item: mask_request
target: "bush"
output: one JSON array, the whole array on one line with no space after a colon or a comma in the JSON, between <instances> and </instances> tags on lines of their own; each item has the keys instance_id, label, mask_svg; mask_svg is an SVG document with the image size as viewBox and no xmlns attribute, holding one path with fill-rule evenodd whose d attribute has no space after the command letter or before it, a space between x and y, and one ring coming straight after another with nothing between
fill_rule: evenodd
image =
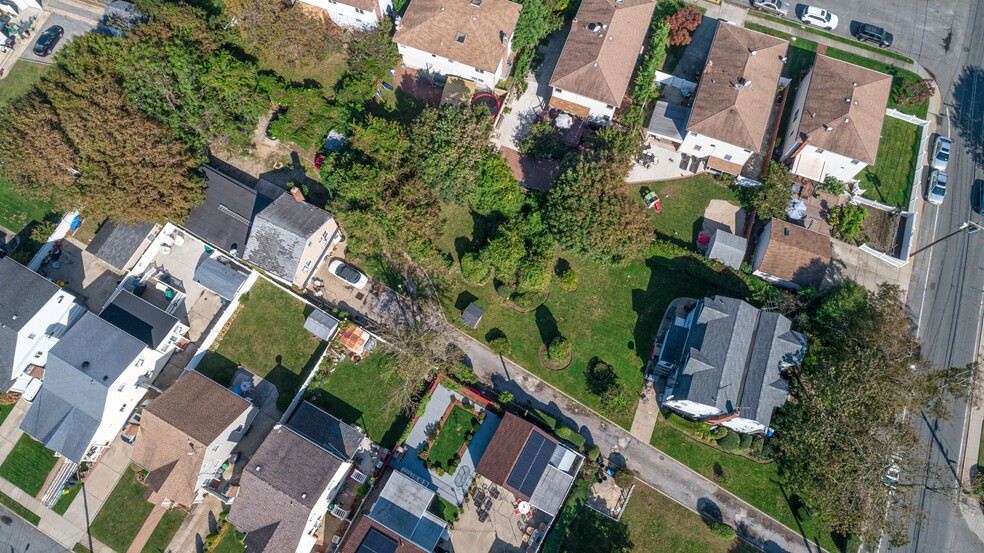
<instances>
[{"instance_id":1,"label":"bush","mask_svg":"<svg viewBox=\"0 0 984 553\"><path fill-rule=\"evenodd\" d=\"M568 292L573 292L578 288L579 280L579 276L576 272L569 268L564 271L560 277L560 284L563 289Z\"/></svg>"},{"instance_id":2,"label":"bush","mask_svg":"<svg viewBox=\"0 0 984 553\"><path fill-rule=\"evenodd\" d=\"M453 363L447 370L447 375L460 382L467 385L478 383L478 379L473 370L473 369L463 363L459 362L457 363Z\"/></svg>"},{"instance_id":3,"label":"bush","mask_svg":"<svg viewBox=\"0 0 984 553\"><path fill-rule=\"evenodd\" d=\"M707 441L711 440L710 425L706 423L700 423L698 427L694 429L694 436L702 440Z\"/></svg>"},{"instance_id":4,"label":"bush","mask_svg":"<svg viewBox=\"0 0 984 553\"><path fill-rule=\"evenodd\" d=\"M713 428L710 432L711 437L715 440L720 440L724 438L729 433L729 429L722 426L718 426Z\"/></svg>"},{"instance_id":5,"label":"bush","mask_svg":"<svg viewBox=\"0 0 984 553\"><path fill-rule=\"evenodd\" d=\"M498 398L498 402L503 405L509 404L514 401L514 395L510 392L504 391L499 394Z\"/></svg>"},{"instance_id":6,"label":"bush","mask_svg":"<svg viewBox=\"0 0 984 553\"><path fill-rule=\"evenodd\" d=\"M761 452L763 448L764 444L764 438L760 435L756 435L752 438L751 445L751 450L754 452Z\"/></svg>"},{"instance_id":7,"label":"bush","mask_svg":"<svg viewBox=\"0 0 984 553\"><path fill-rule=\"evenodd\" d=\"M702 20L702 14L691 6L687 6L682 8L675 14L667 18L666 21L670 28L669 39L669 44L676 46L684 46L690 44L692 38L692 34L700 24Z\"/></svg>"},{"instance_id":8,"label":"bush","mask_svg":"<svg viewBox=\"0 0 984 553\"><path fill-rule=\"evenodd\" d=\"M730 478L730 472L719 462L715 461L713 465L712 470L713 479L717 482L722 484L727 482Z\"/></svg>"},{"instance_id":9,"label":"bush","mask_svg":"<svg viewBox=\"0 0 984 553\"><path fill-rule=\"evenodd\" d=\"M505 284L501 284L496 287L496 293L501 297L508 300L511 296L513 291L509 285Z\"/></svg>"},{"instance_id":10,"label":"bush","mask_svg":"<svg viewBox=\"0 0 984 553\"><path fill-rule=\"evenodd\" d=\"M592 464L596 463L601 454L600 448L596 445L592 444L588 449L586 453L587 460ZM984 481L984 478L981 479Z\"/></svg>"},{"instance_id":11,"label":"bush","mask_svg":"<svg viewBox=\"0 0 984 553\"><path fill-rule=\"evenodd\" d=\"M537 291L527 291L518 293L510 300L519 307L525 309L534 309L543 303L545 299L544 293Z\"/></svg>"},{"instance_id":12,"label":"bush","mask_svg":"<svg viewBox=\"0 0 984 553\"><path fill-rule=\"evenodd\" d=\"M575 445L579 449L583 447L586 441L587 440L574 429L564 426L559 426L555 429L555 433L560 439L565 440Z\"/></svg>"},{"instance_id":13,"label":"bush","mask_svg":"<svg viewBox=\"0 0 984 553\"><path fill-rule=\"evenodd\" d=\"M501 356L507 356L511 354L511 345L507 337L503 335L504 336L499 336L492 339L488 342L490 350L494 353Z\"/></svg>"},{"instance_id":14,"label":"bush","mask_svg":"<svg viewBox=\"0 0 984 553\"><path fill-rule=\"evenodd\" d=\"M819 190L825 191L836 196L843 194L846 190L846 184L833 176L828 176L823 182L816 185L816 189Z\"/></svg>"},{"instance_id":15,"label":"bush","mask_svg":"<svg viewBox=\"0 0 984 553\"><path fill-rule=\"evenodd\" d=\"M608 410L614 413L621 414L625 413L630 409L631 405L629 397L624 386L618 385L611 388L602 394L601 401L603 406Z\"/></svg>"},{"instance_id":16,"label":"bush","mask_svg":"<svg viewBox=\"0 0 984 553\"><path fill-rule=\"evenodd\" d=\"M635 477L633 472L627 468L622 468L616 472L615 477L615 483L621 488L627 488L632 485Z\"/></svg>"},{"instance_id":17,"label":"bush","mask_svg":"<svg viewBox=\"0 0 984 553\"><path fill-rule=\"evenodd\" d=\"M542 424L552 431L557 427L557 420L544 412L535 408L531 410L531 414L535 416Z\"/></svg>"},{"instance_id":18,"label":"bush","mask_svg":"<svg viewBox=\"0 0 984 553\"><path fill-rule=\"evenodd\" d=\"M547 360L556 365L566 364L572 357L572 344L568 339L562 336L558 336L553 339L547 347L546 354Z\"/></svg>"},{"instance_id":19,"label":"bush","mask_svg":"<svg viewBox=\"0 0 984 553\"><path fill-rule=\"evenodd\" d=\"M727 540L734 538L736 534L734 529L726 523L718 521L706 520L706 523L710 531L717 536Z\"/></svg>"},{"instance_id":20,"label":"bush","mask_svg":"<svg viewBox=\"0 0 984 553\"><path fill-rule=\"evenodd\" d=\"M717 440L717 445L721 448L727 451L733 451L739 447L740 443L740 439L737 433L733 432L727 432L721 439Z\"/></svg>"},{"instance_id":21,"label":"bush","mask_svg":"<svg viewBox=\"0 0 984 553\"><path fill-rule=\"evenodd\" d=\"M484 284L491 274L491 267L489 263L481 258L476 253L470 252L462 256L460 262L463 279L474 284Z\"/></svg>"},{"instance_id":22,"label":"bush","mask_svg":"<svg viewBox=\"0 0 984 553\"><path fill-rule=\"evenodd\" d=\"M751 449L752 441L752 436L749 434L740 434L740 444L739 448L742 450L747 450Z\"/></svg>"},{"instance_id":23,"label":"bush","mask_svg":"<svg viewBox=\"0 0 984 553\"><path fill-rule=\"evenodd\" d=\"M847 240L853 240L859 236L863 231L863 224L868 214L867 210L863 206L848 204L846 205L839 205L832 208L829 215L829 223L835 230L837 235L841 238Z\"/></svg>"}]
</instances>

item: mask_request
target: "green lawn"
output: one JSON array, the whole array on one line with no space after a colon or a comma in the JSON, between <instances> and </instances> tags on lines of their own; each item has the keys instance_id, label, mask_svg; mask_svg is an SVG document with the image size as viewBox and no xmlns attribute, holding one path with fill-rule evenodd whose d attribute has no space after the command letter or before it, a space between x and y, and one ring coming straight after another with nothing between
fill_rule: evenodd
<instances>
[{"instance_id":1,"label":"green lawn","mask_svg":"<svg viewBox=\"0 0 984 553\"><path fill-rule=\"evenodd\" d=\"M19 60L0 83L0 105L5 104L21 96L30 90L33 85L37 83L50 66L42 64Z\"/></svg>"},{"instance_id":2,"label":"green lawn","mask_svg":"<svg viewBox=\"0 0 984 553\"><path fill-rule=\"evenodd\" d=\"M726 200L738 204L734 192L718 183L711 175L704 174L682 179L636 184L630 185L630 193L637 198L641 206L646 190L652 190L659 196L662 212L656 212L655 207L647 211L655 229L663 237L677 242L690 248L695 243L703 220L702 213L712 199Z\"/></svg>"},{"instance_id":3,"label":"green lawn","mask_svg":"<svg viewBox=\"0 0 984 553\"><path fill-rule=\"evenodd\" d=\"M16 445L0 467L0 476L32 496L37 496L44 486L48 475L54 467L57 461L55 454L46 448L42 443L35 440L27 434L22 434Z\"/></svg>"},{"instance_id":4,"label":"green lawn","mask_svg":"<svg viewBox=\"0 0 984 553\"><path fill-rule=\"evenodd\" d=\"M778 23L839 42L855 46L862 49L887 56L905 63L914 63L912 59L900 54L850 38L845 37L804 25L800 23L751 10L749 14L756 17Z\"/></svg>"},{"instance_id":5,"label":"green lawn","mask_svg":"<svg viewBox=\"0 0 984 553\"><path fill-rule=\"evenodd\" d=\"M40 516L34 513L8 496L0 492L0 504L1 504L32 524L36 526L40 523Z\"/></svg>"},{"instance_id":6,"label":"green lawn","mask_svg":"<svg viewBox=\"0 0 984 553\"><path fill-rule=\"evenodd\" d=\"M10 183L0 178L0 225L14 232L19 233L28 225L33 222L39 222L52 212L55 203L49 199L41 201L25 197L13 189Z\"/></svg>"},{"instance_id":7,"label":"green lawn","mask_svg":"<svg viewBox=\"0 0 984 553\"><path fill-rule=\"evenodd\" d=\"M451 410L441 427L438 435L428 453L428 459L432 464L446 469L457 456L458 451L464 443L466 435L477 421L475 414L456 404Z\"/></svg>"},{"instance_id":8,"label":"green lawn","mask_svg":"<svg viewBox=\"0 0 984 553\"><path fill-rule=\"evenodd\" d=\"M81 483L76 482L76 484L71 487L68 492L63 494L56 503L53 508L54 511L60 515L64 515L65 513L80 491L82 487Z\"/></svg>"},{"instance_id":9,"label":"green lawn","mask_svg":"<svg viewBox=\"0 0 984 553\"><path fill-rule=\"evenodd\" d=\"M267 281L259 279L249 292L247 301L226 330L216 350L207 354L197 369L222 384L227 386L239 365L275 385L280 393L277 404L280 410L286 409L327 345L302 327L310 310L306 304Z\"/></svg>"},{"instance_id":10,"label":"green lawn","mask_svg":"<svg viewBox=\"0 0 984 553\"><path fill-rule=\"evenodd\" d=\"M409 417L402 413L398 407L387 407L389 392L397 386L399 378L392 366L392 355L380 352L367 355L358 365L349 360L339 363L331 375L321 380L313 382L307 399L347 423L357 425L363 429L372 440L386 447L393 447L409 423Z\"/></svg>"},{"instance_id":11,"label":"green lawn","mask_svg":"<svg viewBox=\"0 0 984 553\"><path fill-rule=\"evenodd\" d=\"M458 518L460 512L457 506L451 503L438 495L435 495L434 499L428 509L431 513L452 525Z\"/></svg>"},{"instance_id":12,"label":"green lawn","mask_svg":"<svg viewBox=\"0 0 984 553\"><path fill-rule=\"evenodd\" d=\"M793 45L802 49L815 52L818 46L816 42L800 38L794 37L788 33L783 32L763 25L747 21L744 25L745 28L782 39L788 41Z\"/></svg>"},{"instance_id":13,"label":"green lawn","mask_svg":"<svg viewBox=\"0 0 984 553\"><path fill-rule=\"evenodd\" d=\"M9 415L13 409L15 404L8 405L0 405L0 425L2 425L4 421Z\"/></svg>"},{"instance_id":14,"label":"green lawn","mask_svg":"<svg viewBox=\"0 0 984 553\"><path fill-rule=\"evenodd\" d=\"M893 117L885 117L882 132L882 137L879 147L876 165L867 167L860 175L860 185L865 191L864 196L888 205L908 209L913 181L918 161L922 128Z\"/></svg>"},{"instance_id":15,"label":"green lawn","mask_svg":"<svg viewBox=\"0 0 984 553\"><path fill-rule=\"evenodd\" d=\"M90 553L89 549L85 546L80 543L76 543L73 547L73 552L76 553Z\"/></svg>"},{"instance_id":16,"label":"green lawn","mask_svg":"<svg viewBox=\"0 0 984 553\"><path fill-rule=\"evenodd\" d=\"M148 488L136 479L136 474L132 466L123 475L96 516L91 526L90 530L93 537L116 551L121 553L127 550L154 506L143 497Z\"/></svg>"},{"instance_id":17,"label":"green lawn","mask_svg":"<svg viewBox=\"0 0 984 553\"><path fill-rule=\"evenodd\" d=\"M565 292L556 281L549 287L549 300L532 312L522 313L511 308L498 297L491 283L481 286L465 283L456 271L440 286L441 302L448 319L460 329L481 341L501 331L510 339L512 351L510 358L531 372L624 427L630 428L638 390L642 387L645 362L651 351L653 339L668 303L678 297L699 297L719 293L745 298L750 292L744 282L729 271L717 273L693 257L655 255L620 266L604 266L586 259L561 253L561 257L580 275L580 287L573 293ZM488 230L483 220L458 207L446 206L444 232L439 247L457 260L460 253L477 250ZM630 407L622 412L613 412L602 407L600 397L587 389L586 368L595 357L612 365L619 379L630 395ZM689 235L694 224L703 214L708 198L690 201L684 195L729 194L714 183L711 193L704 189L711 183L697 180L670 195L668 200L677 210L664 228L680 228ZM555 371L545 368L540 361L540 348L558 335L566 336L573 343L573 361L565 370ZM460 323L461 310L474 300L486 312L478 329L474 330Z\"/></svg>"},{"instance_id":18,"label":"green lawn","mask_svg":"<svg viewBox=\"0 0 984 553\"><path fill-rule=\"evenodd\" d=\"M223 533L220 540L212 550L211 553L244 553L246 548L239 534L230 523Z\"/></svg>"},{"instance_id":19,"label":"green lawn","mask_svg":"<svg viewBox=\"0 0 984 553\"><path fill-rule=\"evenodd\" d=\"M141 553L165 553L170 542L189 513L179 508L174 508L165 513L143 548Z\"/></svg>"}]
</instances>

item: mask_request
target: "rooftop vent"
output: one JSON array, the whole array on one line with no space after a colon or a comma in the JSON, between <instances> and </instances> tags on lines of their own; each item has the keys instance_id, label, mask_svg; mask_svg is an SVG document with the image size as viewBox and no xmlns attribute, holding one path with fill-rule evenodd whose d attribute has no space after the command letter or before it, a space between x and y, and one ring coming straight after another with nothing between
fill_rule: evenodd
<instances>
[{"instance_id":1,"label":"rooftop vent","mask_svg":"<svg viewBox=\"0 0 984 553\"><path fill-rule=\"evenodd\" d=\"M754 56L757 55L757 51L753 50L754 49L749 49L749 52L750 56Z\"/></svg>"},{"instance_id":2,"label":"rooftop vent","mask_svg":"<svg viewBox=\"0 0 984 553\"><path fill-rule=\"evenodd\" d=\"M482 0L471 0L470 3L473 6L477 7L481 6L482 2Z\"/></svg>"},{"instance_id":3,"label":"rooftop vent","mask_svg":"<svg viewBox=\"0 0 984 553\"><path fill-rule=\"evenodd\" d=\"M852 81L852 86L855 87L859 86L857 82L855 80L853 83Z\"/></svg>"},{"instance_id":4,"label":"rooftop vent","mask_svg":"<svg viewBox=\"0 0 984 553\"><path fill-rule=\"evenodd\" d=\"M824 123L823 127L826 132L830 132L834 129L833 128L825 124Z\"/></svg>"},{"instance_id":5,"label":"rooftop vent","mask_svg":"<svg viewBox=\"0 0 984 553\"><path fill-rule=\"evenodd\" d=\"M456 36L455 40L457 43L464 44L466 39L466 35L463 33L458 32Z\"/></svg>"},{"instance_id":6,"label":"rooftop vent","mask_svg":"<svg viewBox=\"0 0 984 553\"><path fill-rule=\"evenodd\" d=\"M260 472L262 467L260 466L262 465L257 464L254 469L256 473L257 472Z\"/></svg>"},{"instance_id":7,"label":"rooftop vent","mask_svg":"<svg viewBox=\"0 0 984 553\"><path fill-rule=\"evenodd\" d=\"M103 381L107 381L109 379L108 375L104 375L102 379Z\"/></svg>"},{"instance_id":8,"label":"rooftop vent","mask_svg":"<svg viewBox=\"0 0 984 553\"><path fill-rule=\"evenodd\" d=\"M846 103L850 103L851 102L851 98L850 97L846 97L845 100Z\"/></svg>"},{"instance_id":9,"label":"rooftop vent","mask_svg":"<svg viewBox=\"0 0 984 553\"><path fill-rule=\"evenodd\" d=\"M784 236L788 236L787 237L791 234L790 233L788 228L784 228Z\"/></svg>"},{"instance_id":10,"label":"rooftop vent","mask_svg":"<svg viewBox=\"0 0 984 553\"><path fill-rule=\"evenodd\" d=\"M856 100L853 102L854 106L858 106L859 104L857 100Z\"/></svg>"},{"instance_id":11,"label":"rooftop vent","mask_svg":"<svg viewBox=\"0 0 984 553\"><path fill-rule=\"evenodd\" d=\"M302 493L301 496L302 499L306 499L307 495L307 493Z\"/></svg>"},{"instance_id":12,"label":"rooftop vent","mask_svg":"<svg viewBox=\"0 0 984 553\"><path fill-rule=\"evenodd\" d=\"M849 118L845 118L844 121L845 125L846 124L850 123L850 119Z\"/></svg>"},{"instance_id":13,"label":"rooftop vent","mask_svg":"<svg viewBox=\"0 0 984 553\"><path fill-rule=\"evenodd\" d=\"M83 361L81 365L82 368L85 369L89 367L90 366L90 362L86 361Z\"/></svg>"}]
</instances>

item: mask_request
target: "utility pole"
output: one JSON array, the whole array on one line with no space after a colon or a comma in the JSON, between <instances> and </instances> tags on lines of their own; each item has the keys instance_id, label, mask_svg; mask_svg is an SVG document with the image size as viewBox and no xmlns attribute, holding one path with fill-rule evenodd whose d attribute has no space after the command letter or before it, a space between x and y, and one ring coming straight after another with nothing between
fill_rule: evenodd
<instances>
[{"instance_id":1,"label":"utility pole","mask_svg":"<svg viewBox=\"0 0 984 553\"><path fill-rule=\"evenodd\" d=\"M910 257L914 256L966 230L968 234L974 234L984 229L984 225L968 220L963 223L955 230L944 236L910 253Z\"/></svg>"}]
</instances>

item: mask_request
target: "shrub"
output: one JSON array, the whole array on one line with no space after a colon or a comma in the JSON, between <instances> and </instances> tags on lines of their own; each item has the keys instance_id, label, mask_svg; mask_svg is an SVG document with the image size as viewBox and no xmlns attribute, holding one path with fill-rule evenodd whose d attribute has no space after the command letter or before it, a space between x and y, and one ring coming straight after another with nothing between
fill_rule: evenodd
<instances>
[{"instance_id":1,"label":"shrub","mask_svg":"<svg viewBox=\"0 0 984 553\"><path fill-rule=\"evenodd\" d=\"M546 354L547 360L556 365L567 363L570 359L572 355L572 344L568 339L562 336L558 336L553 339L547 347Z\"/></svg>"},{"instance_id":2,"label":"shrub","mask_svg":"<svg viewBox=\"0 0 984 553\"><path fill-rule=\"evenodd\" d=\"M736 534L734 529L726 523L718 521L706 520L706 523L710 531L717 536L727 540L734 538Z\"/></svg>"},{"instance_id":3,"label":"shrub","mask_svg":"<svg viewBox=\"0 0 984 553\"><path fill-rule=\"evenodd\" d=\"M732 451L738 448L740 444L740 439L737 433L729 432L717 441L717 445L721 448L727 451Z\"/></svg>"},{"instance_id":4,"label":"shrub","mask_svg":"<svg viewBox=\"0 0 984 553\"><path fill-rule=\"evenodd\" d=\"M718 427L713 428L710 432L711 437L716 440L720 440L724 438L729 433L729 429L725 427L721 426L716 426Z\"/></svg>"},{"instance_id":5,"label":"shrub","mask_svg":"<svg viewBox=\"0 0 984 553\"><path fill-rule=\"evenodd\" d=\"M841 239L849 240L853 240L859 236L863 231L863 224L868 214L867 210L863 206L849 204L845 205L839 205L832 208L829 214L829 222Z\"/></svg>"},{"instance_id":6,"label":"shrub","mask_svg":"<svg viewBox=\"0 0 984 553\"><path fill-rule=\"evenodd\" d=\"M756 435L752 438L751 447L752 452L761 452L763 448L764 444L764 438L760 435Z\"/></svg>"},{"instance_id":7,"label":"shrub","mask_svg":"<svg viewBox=\"0 0 984 553\"><path fill-rule=\"evenodd\" d=\"M250 296L249 292L247 291L240 295L239 299L239 303L241 304L245 304L249 302Z\"/></svg>"},{"instance_id":8,"label":"shrub","mask_svg":"<svg viewBox=\"0 0 984 553\"><path fill-rule=\"evenodd\" d=\"M508 300L511 296L513 291L509 285L505 284L501 284L496 287L496 293L501 297Z\"/></svg>"},{"instance_id":9,"label":"shrub","mask_svg":"<svg viewBox=\"0 0 984 553\"><path fill-rule=\"evenodd\" d=\"M692 38L692 34L700 24L702 20L702 14L691 6L687 6L682 8L675 14L667 18L666 23L670 26L669 44L676 46L684 46L690 44Z\"/></svg>"},{"instance_id":10,"label":"shrub","mask_svg":"<svg viewBox=\"0 0 984 553\"><path fill-rule=\"evenodd\" d=\"M499 394L498 399L499 403L504 405L512 403L515 399L513 393L506 391L504 391Z\"/></svg>"},{"instance_id":11,"label":"shrub","mask_svg":"<svg viewBox=\"0 0 984 553\"><path fill-rule=\"evenodd\" d=\"M624 386L619 384L611 388L602 394L601 401L603 406L608 410L614 413L625 413L630 409L631 405L628 395Z\"/></svg>"},{"instance_id":12,"label":"shrub","mask_svg":"<svg viewBox=\"0 0 984 553\"><path fill-rule=\"evenodd\" d=\"M694 436L701 440L708 441L711 439L710 429L710 425L706 423L700 423L698 427L694 429Z\"/></svg>"},{"instance_id":13,"label":"shrub","mask_svg":"<svg viewBox=\"0 0 984 553\"><path fill-rule=\"evenodd\" d=\"M447 375L464 384L474 384L478 382L478 379L473 370L463 363L460 362L454 363L447 369Z\"/></svg>"},{"instance_id":14,"label":"shrub","mask_svg":"<svg viewBox=\"0 0 984 553\"><path fill-rule=\"evenodd\" d=\"M576 272L569 268L564 271L560 277L560 284L563 289L568 292L572 292L577 289L579 282L579 276Z\"/></svg>"},{"instance_id":15,"label":"shrub","mask_svg":"<svg viewBox=\"0 0 984 553\"><path fill-rule=\"evenodd\" d=\"M491 267L489 263L481 258L477 254L472 252L462 256L460 262L462 275L465 280L474 284L482 284L488 279L491 274Z\"/></svg>"},{"instance_id":16,"label":"shrub","mask_svg":"<svg viewBox=\"0 0 984 553\"><path fill-rule=\"evenodd\" d=\"M507 356L511 354L511 345L507 337L504 334L503 336L499 336L492 339L488 342L490 350L494 353L501 356Z\"/></svg>"},{"instance_id":17,"label":"shrub","mask_svg":"<svg viewBox=\"0 0 984 553\"><path fill-rule=\"evenodd\" d=\"M713 465L712 470L713 479L717 482L722 484L727 482L730 478L730 472L719 462L715 461Z\"/></svg>"},{"instance_id":18,"label":"shrub","mask_svg":"<svg viewBox=\"0 0 984 553\"><path fill-rule=\"evenodd\" d=\"M633 472L627 468L622 468L616 472L615 477L615 482L619 487L623 488L627 488L632 485L635 477Z\"/></svg>"},{"instance_id":19,"label":"shrub","mask_svg":"<svg viewBox=\"0 0 984 553\"><path fill-rule=\"evenodd\" d=\"M531 412L542 424L546 426L549 430L553 431L557 426L557 420L544 412L538 409L533 408Z\"/></svg>"},{"instance_id":20,"label":"shrub","mask_svg":"<svg viewBox=\"0 0 984 553\"><path fill-rule=\"evenodd\" d=\"M846 190L846 185L847 184L833 176L828 176L823 182L816 185L816 189L825 191L836 196L843 194Z\"/></svg>"},{"instance_id":21,"label":"shrub","mask_svg":"<svg viewBox=\"0 0 984 553\"><path fill-rule=\"evenodd\" d=\"M892 93L896 103L908 107L912 107L925 101L936 92L930 79L923 79L915 80L907 79L900 85L895 87Z\"/></svg>"},{"instance_id":22,"label":"shrub","mask_svg":"<svg viewBox=\"0 0 984 553\"><path fill-rule=\"evenodd\" d=\"M526 292L517 293L511 300L514 304L524 309L532 309L537 307L543 303L545 299L543 292L533 291L528 291Z\"/></svg>"},{"instance_id":23,"label":"shrub","mask_svg":"<svg viewBox=\"0 0 984 553\"><path fill-rule=\"evenodd\" d=\"M740 434L740 444L739 448L742 450L750 450L752 443L752 436L749 434Z\"/></svg>"},{"instance_id":24,"label":"shrub","mask_svg":"<svg viewBox=\"0 0 984 553\"><path fill-rule=\"evenodd\" d=\"M575 430L566 426L558 426L555 430L556 436L573 444L579 449L583 447L586 441L587 440Z\"/></svg>"},{"instance_id":25,"label":"shrub","mask_svg":"<svg viewBox=\"0 0 984 553\"><path fill-rule=\"evenodd\" d=\"M601 454L600 448L596 445L592 444L588 449L586 453L587 460L592 464L596 463ZM984 478L981 479L984 481Z\"/></svg>"}]
</instances>

